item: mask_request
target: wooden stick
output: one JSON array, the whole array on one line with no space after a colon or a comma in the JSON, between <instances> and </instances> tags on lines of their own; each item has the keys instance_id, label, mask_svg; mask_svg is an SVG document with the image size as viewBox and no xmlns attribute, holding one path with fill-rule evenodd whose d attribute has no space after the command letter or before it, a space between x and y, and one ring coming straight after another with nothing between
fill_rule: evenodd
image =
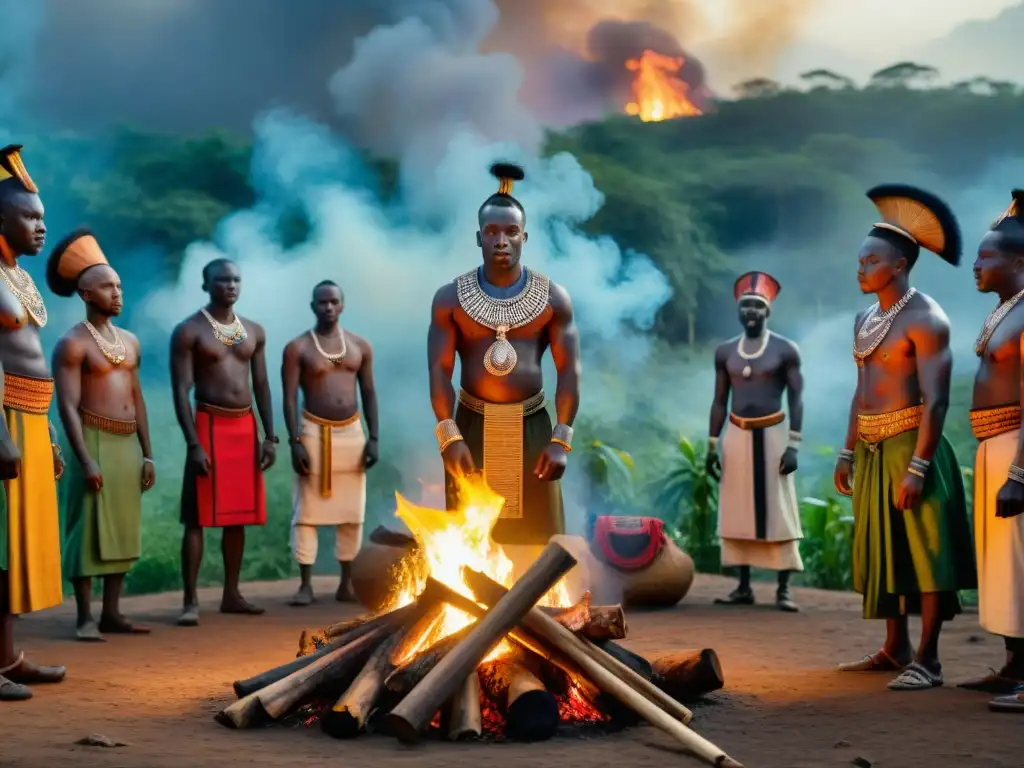
<instances>
[{"instance_id":1,"label":"wooden stick","mask_svg":"<svg viewBox=\"0 0 1024 768\"><path fill-rule=\"evenodd\" d=\"M401 630L385 640L373 652L355 679L332 707L321 713L321 726L323 731L334 738L343 739L355 738L365 728L366 722L383 689L385 678L392 668L392 657L406 636L407 630Z\"/></svg>"},{"instance_id":2,"label":"wooden stick","mask_svg":"<svg viewBox=\"0 0 1024 768\"><path fill-rule=\"evenodd\" d=\"M522 618L577 562L564 548L550 542L534 563L505 595L478 621L465 639L430 671L427 675L387 716L390 731L405 743L416 743L438 709L455 691L488 653Z\"/></svg>"},{"instance_id":3,"label":"wooden stick","mask_svg":"<svg viewBox=\"0 0 1024 768\"><path fill-rule=\"evenodd\" d=\"M387 689L393 693L404 696L414 689L430 672L443 659L467 637L473 628L473 624L441 639L390 673L385 682Z\"/></svg>"},{"instance_id":4,"label":"wooden stick","mask_svg":"<svg viewBox=\"0 0 1024 768\"><path fill-rule=\"evenodd\" d=\"M693 718L691 711L624 664L598 648L588 641L575 635L541 611L531 609L524 618L523 623L529 630L547 640L575 660L575 656L569 653L570 647L577 653L585 654L654 703L685 724ZM463 578L478 599L485 604L492 604L505 593L505 588L485 575L468 568L463 568Z\"/></svg>"},{"instance_id":5,"label":"wooden stick","mask_svg":"<svg viewBox=\"0 0 1024 768\"><path fill-rule=\"evenodd\" d=\"M283 716L294 704L314 691L318 685L332 678L340 678L363 662L390 631L386 626L381 626L346 645L333 649L310 664L271 684L239 699L221 711L215 718L222 725L241 729L251 727L265 715L273 720Z\"/></svg>"},{"instance_id":6,"label":"wooden stick","mask_svg":"<svg viewBox=\"0 0 1024 768\"><path fill-rule=\"evenodd\" d=\"M661 699L667 699L673 703L672 713L684 713L689 716L682 722L646 697L646 689L643 695L631 686L634 680L639 680L647 687L652 685L585 639L577 637L541 611L531 610L523 617L524 624L533 632L544 638L575 661L598 687L616 698L654 726L670 735L697 757L718 768L743 768L740 764L715 745L684 725L692 716L687 709L656 688ZM487 603L494 599L504 599L504 588L483 574L464 568L463 579L481 602Z\"/></svg>"},{"instance_id":7,"label":"wooden stick","mask_svg":"<svg viewBox=\"0 0 1024 768\"><path fill-rule=\"evenodd\" d=\"M410 620L417 608L417 603L413 603L400 609L372 619L333 639L330 644L312 654L298 658L288 663L247 679L234 682L233 687L237 697L243 698L283 679L319 660L330 653L367 634L382 626L394 628Z\"/></svg>"},{"instance_id":8,"label":"wooden stick","mask_svg":"<svg viewBox=\"0 0 1024 768\"><path fill-rule=\"evenodd\" d=\"M596 705L600 697L601 691L587 679L580 668L565 655L552 648L549 644L526 631L520 626L508 632L509 639L518 646L531 651L564 672L576 681L579 691L587 700ZM435 601L442 601L478 619L485 615L486 609L471 599L453 590L446 585L430 577L427 581L420 598Z\"/></svg>"},{"instance_id":9,"label":"wooden stick","mask_svg":"<svg viewBox=\"0 0 1024 768\"><path fill-rule=\"evenodd\" d=\"M454 741L473 739L482 736L482 716L480 699L481 693L479 677L475 670L466 677L462 686L456 693L451 702L451 712L448 730L448 739Z\"/></svg>"}]
</instances>

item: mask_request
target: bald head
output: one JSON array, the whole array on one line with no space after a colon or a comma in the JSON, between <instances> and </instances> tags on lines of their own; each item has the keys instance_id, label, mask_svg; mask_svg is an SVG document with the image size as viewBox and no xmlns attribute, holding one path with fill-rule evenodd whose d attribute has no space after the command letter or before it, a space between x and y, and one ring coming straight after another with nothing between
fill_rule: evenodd
<instances>
[{"instance_id":1,"label":"bald head","mask_svg":"<svg viewBox=\"0 0 1024 768\"><path fill-rule=\"evenodd\" d=\"M107 317L114 317L119 315L123 307L123 293L121 280L118 274L110 265L100 264L88 268L79 275L77 282L78 291L81 298L90 308Z\"/></svg>"}]
</instances>

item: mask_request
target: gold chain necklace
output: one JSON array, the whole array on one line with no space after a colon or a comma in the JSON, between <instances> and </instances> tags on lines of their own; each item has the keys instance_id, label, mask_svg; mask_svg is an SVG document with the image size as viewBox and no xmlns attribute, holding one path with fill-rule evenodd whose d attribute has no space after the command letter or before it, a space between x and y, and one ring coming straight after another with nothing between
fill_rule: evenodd
<instances>
[{"instance_id":1,"label":"gold chain necklace","mask_svg":"<svg viewBox=\"0 0 1024 768\"><path fill-rule=\"evenodd\" d=\"M90 321L86 320L84 324L87 329L92 336L103 355L115 366L120 364L126 359L126 348L120 333L117 328L112 325L110 326L112 334L114 338L113 342L108 341L104 338Z\"/></svg>"},{"instance_id":2,"label":"gold chain necklace","mask_svg":"<svg viewBox=\"0 0 1024 768\"><path fill-rule=\"evenodd\" d=\"M225 325L218 322L205 308L201 308L201 312L206 318L211 326L215 338L226 346L233 346L243 342L247 339L247 333L239 317L236 314L232 323Z\"/></svg>"},{"instance_id":3,"label":"gold chain necklace","mask_svg":"<svg viewBox=\"0 0 1024 768\"><path fill-rule=\"evenodd\" d=\"M17 265L11 266L0 262L0 274L13 295L18 299L25 309L34 325L38 328L43 328L47 322L47 311L41 295L29 273Z\"/></svg>"},{"instance_id":4,"label":"gold chain necklace","mask_svg":"<svg viewBox=\"0 0 1024 768\"><path fill-rule=\"evenodd\" d=\"M318 336L312 328L309 335L312 337L315 347L319 354L335 365L341 364L347 353L347 346L343 330L339 325L338 329L342 347L340 352L335 354L329 354L321 346Z\"/></svg>"},{"instance_id":5,"label":"gold chain necklace","mask_svg":"<svg viewBox=\"0 0 1024 768\"><path fill-rule=\"evenodd\" d=\"M496 339L485 353L483 363L488 373L495 376L506 376L514 370L518 360L514 347L507 340L506 334L510 330L527 325L541 315L548 306L550 298L550 283L549 278L529 269L526 284L518 295L505 299L496 299L485 293L479 282L478 270L474 269L458 277L456 283L457 295L460 306L472 320L496 332Z\"/></svg>"},{"instance_id":6,"label":"gold chain necklace","mask_svg":"<svg viewBox=\"0 0 1024 768\"><path fill-rule=\"evenodd\" d=\"M1021 299L1024 295L1024 289L1006 301L997 306L987 317L975 344L975 352L980 357L984 355L987 345L999 324Z\"/></svg>"},{"instance_id":7,"label":"gold chain necklace","mask_svg":"<svg viewBox=\"0 0 1024 768\"><path fill-rule=\"evenodd\" d=\"M893 323L898 315L907 305L916 292L916 288L910 288L898 302L883 313L879 312L881 306L877 302L870 308L868 316L856 335L853 344L853 355L858 365L863 367L864 362L878 347L886 337ZM871 339L866 348L858 347L858 339ZM873 328L868 329L869 323Z\"/></svg>"}]
</instances>

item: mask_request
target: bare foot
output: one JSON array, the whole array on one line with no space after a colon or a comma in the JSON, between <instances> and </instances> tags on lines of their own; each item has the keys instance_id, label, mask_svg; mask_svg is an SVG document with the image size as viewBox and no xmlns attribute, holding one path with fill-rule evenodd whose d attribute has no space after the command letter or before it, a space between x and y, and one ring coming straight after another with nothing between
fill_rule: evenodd
<instances>
[{"instance_id":1,"label":"bare foot","mask_svg":"<svg viewBox=\"0 0 1024 768\"><path fill-rule=\"evenodd\" d=\"M136 625L122 615L120 615L110 617L106 616L101 617L99 625L99 631L106 634L149 634L151 631L149 627L142 625Z\"/></svg>"},{"instance_id":2,"label":"bare foot","mask_svg":"<svg viewBox=\"0 0 1024 768\"><path fill-rule=\"evenodd\" d=\"M239 595L233 596L223 595L220 612L226 614L259 615L265 613L265 609L252 605Z\"/></svg>"}]
</instances>

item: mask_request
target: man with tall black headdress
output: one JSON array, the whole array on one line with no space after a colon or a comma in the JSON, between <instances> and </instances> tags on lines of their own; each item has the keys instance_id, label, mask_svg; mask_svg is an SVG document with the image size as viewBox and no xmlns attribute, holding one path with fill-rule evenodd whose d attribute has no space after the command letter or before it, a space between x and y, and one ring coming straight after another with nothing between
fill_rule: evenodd
<instances>
[{"instance_id":1,"label":"man with tall black headdress","mask_svg":"<svg viewBox=\"0 0 1024 768\"><path fill-rule=\"evenodd\" d=\"M878 303L856 315L853 354L858 367L858 383L851 407L845 445L838 455L834 479L837 490L854 498L853 588L863 595L863 618L886 620L887 636L883 648L859 661L840 665L842 672L893 671L900 673L888 686L893 690L928 690L944 682L937 648L942 625L961 611L957 590L975 588L977 580L964 488L957 457L942 432L949 401L952 362L949 320L935 301L910 286L908 277L922 246L956 267L960 261L962 237L950 208L932 194L906 185L882 185L867 192L881 215L859 252L858 282L863 293L877 295ZM915 654L909 638L907 615L918 612L922 618L922 637Z\"/></svg>"},{"instance_id":2,"label":"man with tall black headdress","mask_svg":"<svg viewBox=\"0 0 1024 768\"><path fill-rule=\"evenodd\" d=\"M103 641L103 634L148 634L149 628L129 622L120 612L120 599L125 576L141 555L142 493L152 488L155 479L146 409L138 376L142 350L136 336L112 324L124 305L120 278L108 262L93 233L84 229L73 232L54 249L47 264L47 283L54 294L67 298L77 293L85 305L86 320L73 326L59 341L52 355L59 411L74 457L63 481L61 499L65 529L64 570L74 587L77 606L76 637L83 642ZM98 624L94 621L91 608L93 578L103 581L103 610Z\"/></svg>"},{"instance_id":3,"label":"man with tall black headdress","mask_svg":"<svg viewBox=\"0 0 1024 768\"><path fill-rule=\"evenodd\" d=\"M524 207L511 194L513 182L525 178L521 167L497 163L491 171L500 181L499 191L487 199L479 209L477 239L484 263L440 288L434 298L428 340L428 359L432 405L437 419L436 435L446 470L446 499L449 510L458 508L458 478L482 468L489 487L506 500L501 515L491 533L513 562L516 573L522 573L552 536L565 532L560 486L572 440L572 426L579 404L579 341L569 294L543 275L520 264L521 249L527 238ZM558 423L553 429L545 406L541 361L544 350L550 346L557 373L555 407ZM457 355L461 362L461 390L457 396L451 380Z\"/></svg>"},{"instance_id":4,"label":"man with tall black headdress","mask_svg":"<svg viewBox=\"0 0 1024 768\"><path fill-rule=\"evenodd\" d=\"M739 567L740 585L726 598L714 601L719 604L752 605L755 597L750 584L751 566L778 571L776 603L780 610L791 612L799 610L789 595L789 573L803 570L799 547L802 531L794 480L803 414L801 361L797 344L767 330L767 320L781 285L771 276L762 272L749 272L738 279L733 287L743 333L719 346L715 353L716 384L710 419L707 466L710 476L720 480L718 519L722 565ZM719 450L718 442L728 413L729 424ZM788 399L789 420L781 407L784 392Z\"/></svg>"},{"instance_id":5,"label":"man with tall black headdress","mask_svg":"<svg viewBox=\"0 0 1024 768\"><path fill-rule=\"evenodd\" d=\"M972 431L979 442L975 463L973 512L978 566L979 616L981 627L1005 640L1006 662L998 671L961 683L960 687L1006 695L1024 684L1024 484L1024 454L1021 444L1022 365L1024 326L1024 190L1014 190L1012 204L981 241L973 270L978 291L997 294L999 303L986 318L974 348L980 360L974 386L971 416Z\"/></svg>"},{"instance_id":6,"label":"man with tall black headdress","mask_svg":"<svg viewBox=\"0 0 1024 768\"><path fill-rule=\"evenodd\" d=\"M26 700L33 695L28 685L63 681L65 668L37 666L15 650L13 640L13 617L60 605L63 600L56 480L64 471L55 431L47 416L55 387L38 332L47 322L46 306L31 276L17 263L20 257L38 255L45 243L44 209L36 187L21 158L18 144L0 149L0 363L3 373L2 395L4 418L0 420L0 479L4 480L5 493L0 494L0 607L0 701Z\"/></svg>"}]
</instances>

